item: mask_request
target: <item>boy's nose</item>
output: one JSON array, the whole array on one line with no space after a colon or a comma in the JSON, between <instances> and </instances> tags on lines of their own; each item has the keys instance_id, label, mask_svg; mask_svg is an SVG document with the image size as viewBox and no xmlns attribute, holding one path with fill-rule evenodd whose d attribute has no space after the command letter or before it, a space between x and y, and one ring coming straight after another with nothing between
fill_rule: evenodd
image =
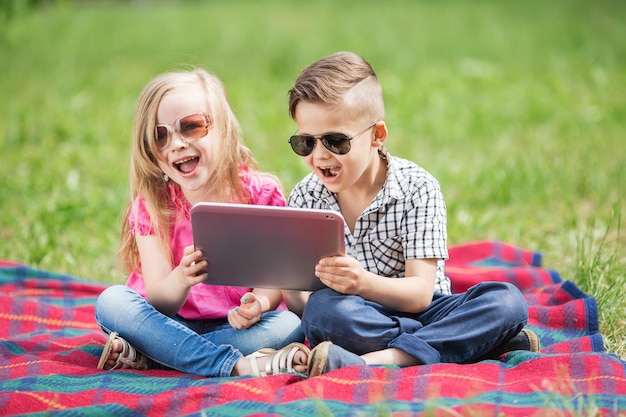
<instances>
[{"instance_id":1,"label":"boy's nose","mask_svg":"<svg viewBox=\"0 0 626 417\"><path fill-rule=\"evenodd\" d=\"M314 158L327 158L330 152L322 143L320 138L316 138L314 146L312 151L311 154Z\"/></svg>"}]
</instances>

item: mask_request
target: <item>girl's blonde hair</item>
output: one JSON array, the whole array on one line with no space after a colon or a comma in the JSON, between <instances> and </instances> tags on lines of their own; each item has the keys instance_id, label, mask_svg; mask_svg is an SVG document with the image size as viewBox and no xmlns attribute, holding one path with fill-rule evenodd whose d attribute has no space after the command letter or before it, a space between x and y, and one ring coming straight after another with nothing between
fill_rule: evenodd
<instances>
[{"instance_id":1,"label":"girl's blonde hair","mask_svg":"<svg viewBox=\"0 0 626 417\"><path fill-rule=\"evenodd\" d=\"M165 253L171 253L169 245L169 235L172 222L176 221L168 184L178 188L178 184L166 182L157 161L158 150L154 138L157 110L164 95L176 88L188 86L196 86L204 91L213 125L215 140L220 141L218 161L209 189L213 190L221 201L248 202L250 196L243 187L239 177L241 168L247 167L256 171L257 165L250 151L243 143L239 124L230 106L224 86L216 76L200 68L187 71L170 72L159 75L147 84L139 96L136 106L133 125L130 167L130 200L122 215L121 247L117 258L127 272L138 271L140 267L138 250L135 239L130 229L129 218L133 203L139 195L144 198L151 221L151 226L159 240Z\"/></svg>"}]
</instances>

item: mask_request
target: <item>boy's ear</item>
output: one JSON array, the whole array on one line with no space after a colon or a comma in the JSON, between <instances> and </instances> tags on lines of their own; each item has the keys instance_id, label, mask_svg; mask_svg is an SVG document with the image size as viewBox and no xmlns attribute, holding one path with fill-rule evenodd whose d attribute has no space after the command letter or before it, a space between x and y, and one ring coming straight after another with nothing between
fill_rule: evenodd
<instances>
[{"instance_id":1,"label":"boy's ear","mask_svg":"<svg viewBox=\"0 0 626 417\"><path fill-rule=\"evenodd\" d=\"M372 146L377 147L382 146L382 145L386 138L388 134L386 123L384 121L380 121L373 127L374 133L372 140Z\"/></svg>"}]
</instances>

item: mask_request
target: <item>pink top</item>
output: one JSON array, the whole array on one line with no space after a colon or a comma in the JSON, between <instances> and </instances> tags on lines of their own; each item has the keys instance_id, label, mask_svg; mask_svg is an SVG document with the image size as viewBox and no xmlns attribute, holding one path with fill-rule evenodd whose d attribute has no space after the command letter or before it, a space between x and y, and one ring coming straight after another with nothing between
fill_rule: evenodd
<instances>
[{"instance_id":1,"label":"pink top","mask_svg":"<svg viewBox=\"0 0 626 417\"><path fill-rule=\"evenodd\" d=\"M188 319L226 318L229 310L240 305L240 299L250 288L198 284L192 287L188 298L177 314ZM184 248L194 243L190 218L191 206L180 189L169 184L172 205L180 219L172 225L170 233L170 245L173 256L173 264L178 265L183 255ZM274 206L286 206L285 199L276 181L245 169L240 176L244 186L251 196L250 204ZM153 234L155 230L151 228L149 215L147 211L143 197L139 196L133 203L129 219L131 235L139 234L144 236ZM126 285L145 297L146 293L141 271L134 271L129 276Z\"/></svg>"}]
</instances>

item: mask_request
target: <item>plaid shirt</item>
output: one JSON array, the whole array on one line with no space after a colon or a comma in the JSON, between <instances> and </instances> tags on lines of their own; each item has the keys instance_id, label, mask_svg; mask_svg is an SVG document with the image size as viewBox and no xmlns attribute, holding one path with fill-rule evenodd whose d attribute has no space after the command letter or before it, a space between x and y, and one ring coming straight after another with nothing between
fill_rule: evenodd
<instances>
[{"instance_id":1,"label":"plaid shirt","mask_svg":"<svg viewBox=\"0 0 626 417\"><path fill-rule=\"evenodd\" d=\"M387 154L388 168L387 178L383 187L367 209L357 219L353 235L344 224L346 252L357 260L368 270L378 275L392 278L405 277L405 259L438 259L435 286L435 291L446 294L451 294L449 278L444 274L444 260L448 258L446 221L446 207L438 182L433 176L413 162ZM294 207L340 210L336 195L328 191L316 175L311 173L296 185L289 196L288 205Z\"/></svg>"}]
</instances>

